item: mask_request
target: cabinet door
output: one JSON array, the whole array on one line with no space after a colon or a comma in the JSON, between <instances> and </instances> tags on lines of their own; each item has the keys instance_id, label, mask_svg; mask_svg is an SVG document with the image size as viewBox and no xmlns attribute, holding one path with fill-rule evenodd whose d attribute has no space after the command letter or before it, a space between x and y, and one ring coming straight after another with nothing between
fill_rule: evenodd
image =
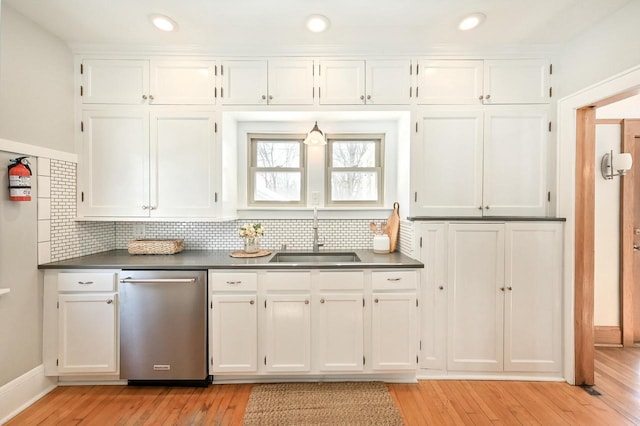
<instances>
[{"instance_id":1,"label":"cabinet door","mask_svg":"<svg viewBox=\"0 0 640 426\"><path fill-rule=\"evenodd\" d=\"M449 224L448 249L448 371L503 371L503 338L504 282L504 224Z\"/></svg>"},{"instance_id":2,"label":"cabinet door","mask_svg":"<svg viewBox=\"0 0 640 426\"><path fill-rule=\"evenodd\" d=\"M415 195L412 214L428 216L482 216L482 150L483 114L480 110L465 109L446 111L423 110L419 113L418 122L419 133L414 140L412 163Z\"/></svg>"},{"instance_id":3,"label":"cabinet door","mask_svg":"<svg viewBox=\"0 0 640 426\"><path fill-rule=\"evenodd\" d=\"M58 298L59 347L58 362L58 373L117 373L117 356L118 352L117 325L117 296L114 292L110 294L60 294Z\"/></svg>"},{"instance_id":4,"label":"cabinet door","mask_svg":"<svg viewBox=\"0 0 640 426\"><path fill-rule=\"evenodd\" d=\"M547 212L546 164L547 160L546 152L548 129L548 118L546 110L537 108L524 110L511 108L509 109L492 110L485 113L483 206L485 216L545 216Z\"/></svg>"},{"instance_id":5,"label":"cabinet door","mask_svg":"<svg viewBox=\"0 0 640 426\"><path fill-rule=\"evenodd\" d=\"M310 294L304 294L290 295L272 294L265 295L266 307L265 330L266 370L270 372L301 372L310 370L311 325L310 318Z\"/></svg>"},{"instance_id":6,"label":"cabinet door","mask_svg":"<svg viewBox=\"0 0 640 426\"><path fill-rule=\"evenodd\" d=\"M366 103L378 105L392 104L403 105L409 104L410 100L410 90L411 82L410 69L411 65L408 60L373 60L371 61L366 61Z\"/></svg>"},{"instance_id":7,"label":"cabinet door","mask_svg":"<svg viewBox=\"0 0 640 426\"><path fill-rule=\"evenodd\" d=\"M319 96L319 102L321 105L360 104L365 104L365 62L358 60L332 60L328 61L320 61L320 66L319 75L320 79Z\"/></svg>"},{"instance_id":8,"label":"cabinet door","mask_svg":"<svg viewBox=\"0 0 640 426\"><path fill-rule=\"evenodd\" d=\"M82 103L87 104L128 104L139 105L146 104L149 90L149 61L129 60L84 60L82 64Z\"/></svg>"},{"instance_id":9,"label":"cabinet door","mask_svg":"<svg viewBox=\"0 0 640 426\"><path fill-rule=\"evenodd\" d=\"M416 227L416 237L420 243L417 251L419 260L425 264L425 268L420 270L421 276L421 300L420 307L421 345L420 368L439 370L446 370L446 353L447 311L446 254L445 250L446 224L418 223Z\"/></svg>"},{"instance_id":10,"label":"cabinet door","mask_svg":"<svg viewBox=\"0 0 640 426\"><path fill-rule=\"evenodd\" d=\"M559 372L561 368L562 322L561 314L562 296L562 233L563 225L559 223L508 223L506 229L506 285L504 339L504 370L512 372Z\"/></svg>"},{"instance_id":11,"label":"cabinet door","mask_svg":"<svg viewBox=\"0 0 640 426\"><path fill-rule=\"evenodd\" d=\"M110 111L83 111L83 142L81 148L79 167L81 177L78 186L80 193L79 212L81 216L121 216L144 217L148 216L149 200L149 121L148 112Z\"/></svg>"},{"instance_id":12,"label":"cabinet door","mask_svg":"<svg viewBox=\"0 0 640 426\"><path fill-rule=\"evenodd\" d=\"M212 61L187 61L165 60L152 60L150 66L150 104L186 104L209 105L215 104L216 86L216 63Z\"/></svg>"},{"instance_id":13,"label":"cabinet door","mask_svg":"<svg viewBox=\"0 0 640 426\"><path fill-rule=\"evenodd\" d=\"M228 60L221 63L222 84L220 96L222 105L267 105L267 60Z\"/></svg>"},{"instance_id":14,"label":"cabinet door","mask_svg":"<svg viewBox=\"0 0 640 426\"><path fill-rule=\"evenodd\" d=\"M269 104L278 105L313 105L315 92L314 89L313 60L286 60L269 60L268 69L268 87L269 93L268 100Z\"/></svg>"},{"instance_id":15,"label":"cabinet door","mask_svg":"<svg viewBox=\"0 0 640 426\"><path fill-rule=\"evenodd\" d=\"M362 292L345 294L337 293L321 293L318 302L318 323L319 321L317 344L319 367L320 371L361 371L363 367L364 348L363 343L363 294Z\"/></svg>"},{"instance_id":16,"label":"cabinet door","mask_svg":"<svg viewBox=\"0 0 640 426\"><path fill-rule=\"evenodd\" d=\"M418 64L416 97L419 104L481 104L483 92L483 60L420 60Z\"/></svg>"},{"instance_id":17,"label":"cabinet door","mask_svg":"<svg viewBox=\"0 0 640 426\"><path fill-rule=\"evenodd\" d=\"M152 217L214 217L216 204L215 186L216 178L215 119L212 112L186 113L151 113L151 196L150 201Z\"/></svg>"},{"instance_id":18,"label":"cabinet door","mask_svg":"<svg viewBox=\"0 0 640 426\"><path fill-rule=\"evenodd\" d=\"M550 103L549 61L538 59L530 60L484 60L484 104L531 103Z\"/></svg>"},{"instance_id":19,"label":"cabinet door","mask_svg":"<svg viewBox=\"0 0 640 426\"><path fill-rule=\"evenodd\" d=\"M228 294L226 295L213 295L211 299L209 323L210 334L211 374L227 372L257 372L257 343L258 339L257 328L257 298L255 294Z\"/></svg>"},{"instance_id":20,"label":"cabinet door","mask_svg":"<svg viewBox=\"0 0 640 426\"><path fill-rule=\"evenodd\" d=\"M372 354L374 370L415 370L417 366L417 342L418 338L416 332L417 310L417 300L415 291L405 293L373 293L372 298Z\"/></svg>"}]
</instances>

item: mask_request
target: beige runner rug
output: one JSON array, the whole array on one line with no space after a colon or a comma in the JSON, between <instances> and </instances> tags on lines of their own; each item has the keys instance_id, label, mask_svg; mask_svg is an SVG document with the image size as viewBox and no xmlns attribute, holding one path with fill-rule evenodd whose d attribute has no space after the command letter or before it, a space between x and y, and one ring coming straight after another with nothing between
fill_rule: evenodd
<instances>
[{"instance_id":1,"label":"beige runner rug","mask_svg":"<svg viewBox=\"0 0 640 426\"><path fill-rule=\"evenodd\" d=\"M401 417L385 384L380 382L324 382L320 383L288 383L260 385L253 387L243 419L243 425L349 425L404 425Z\"/></svg>"}]
</instances>

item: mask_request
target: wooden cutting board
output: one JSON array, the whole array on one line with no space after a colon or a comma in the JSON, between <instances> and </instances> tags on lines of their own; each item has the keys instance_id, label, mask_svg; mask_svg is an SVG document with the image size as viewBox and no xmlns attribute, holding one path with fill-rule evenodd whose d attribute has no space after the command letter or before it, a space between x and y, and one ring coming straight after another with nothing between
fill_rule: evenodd
<instances>
[{"instance_id":1,"label":"wooden cutting board","mask_svg":"<svg viewBox=\"0 0 640 426\"><path fill-rule=\"evenodd\" d=\"M390 252L394 252L396 249L398 238L400 222L399 211L399 203L394 202L393 207L393 211L388 220L387 219L386 232L389 236L390 244Z\"/></svg>"}]
</instances>

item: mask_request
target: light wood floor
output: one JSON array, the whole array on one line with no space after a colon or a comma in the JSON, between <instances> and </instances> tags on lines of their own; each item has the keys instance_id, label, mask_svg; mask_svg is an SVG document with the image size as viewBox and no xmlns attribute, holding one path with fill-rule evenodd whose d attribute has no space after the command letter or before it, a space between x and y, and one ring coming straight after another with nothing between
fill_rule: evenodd
<instances>
[{"instance_id":1,"label":"light wood floor","mask_svg":"<svg viewBox=\"0 0 640 426\"><path fill-rule=\"evenodd\" d=\"M452 424L485 425L501 424L508 425L627 425L640 424L640 349L598 348L596 352L596 388L602 396L591 396L585 390L562 383L478 381L422 381L417 384L388 384L389 389L406 425L448 425ZM100 386L59 387L11 420L8 425L239 425L253 385L214 385L204 388Z\"/></svg>"}]
</instances>

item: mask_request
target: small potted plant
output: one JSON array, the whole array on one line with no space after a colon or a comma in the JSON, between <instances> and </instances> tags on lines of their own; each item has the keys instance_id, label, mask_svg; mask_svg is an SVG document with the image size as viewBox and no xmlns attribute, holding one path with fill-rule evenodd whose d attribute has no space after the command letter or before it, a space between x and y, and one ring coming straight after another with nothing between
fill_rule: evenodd
<instances>
[{"instance_id":1,"label":"small potted plant","mask_svg":"<svg viewBox=\"0 0 640 426\"><path fill-rule=\"evenodd\" d=\"M244 244L244 251L247 253L254 253L259 252L260 240L264 233L262 226L259 222L255 224L245 224L239 228L239 236L243 238Z\"/></svg>"}]
</instances>

